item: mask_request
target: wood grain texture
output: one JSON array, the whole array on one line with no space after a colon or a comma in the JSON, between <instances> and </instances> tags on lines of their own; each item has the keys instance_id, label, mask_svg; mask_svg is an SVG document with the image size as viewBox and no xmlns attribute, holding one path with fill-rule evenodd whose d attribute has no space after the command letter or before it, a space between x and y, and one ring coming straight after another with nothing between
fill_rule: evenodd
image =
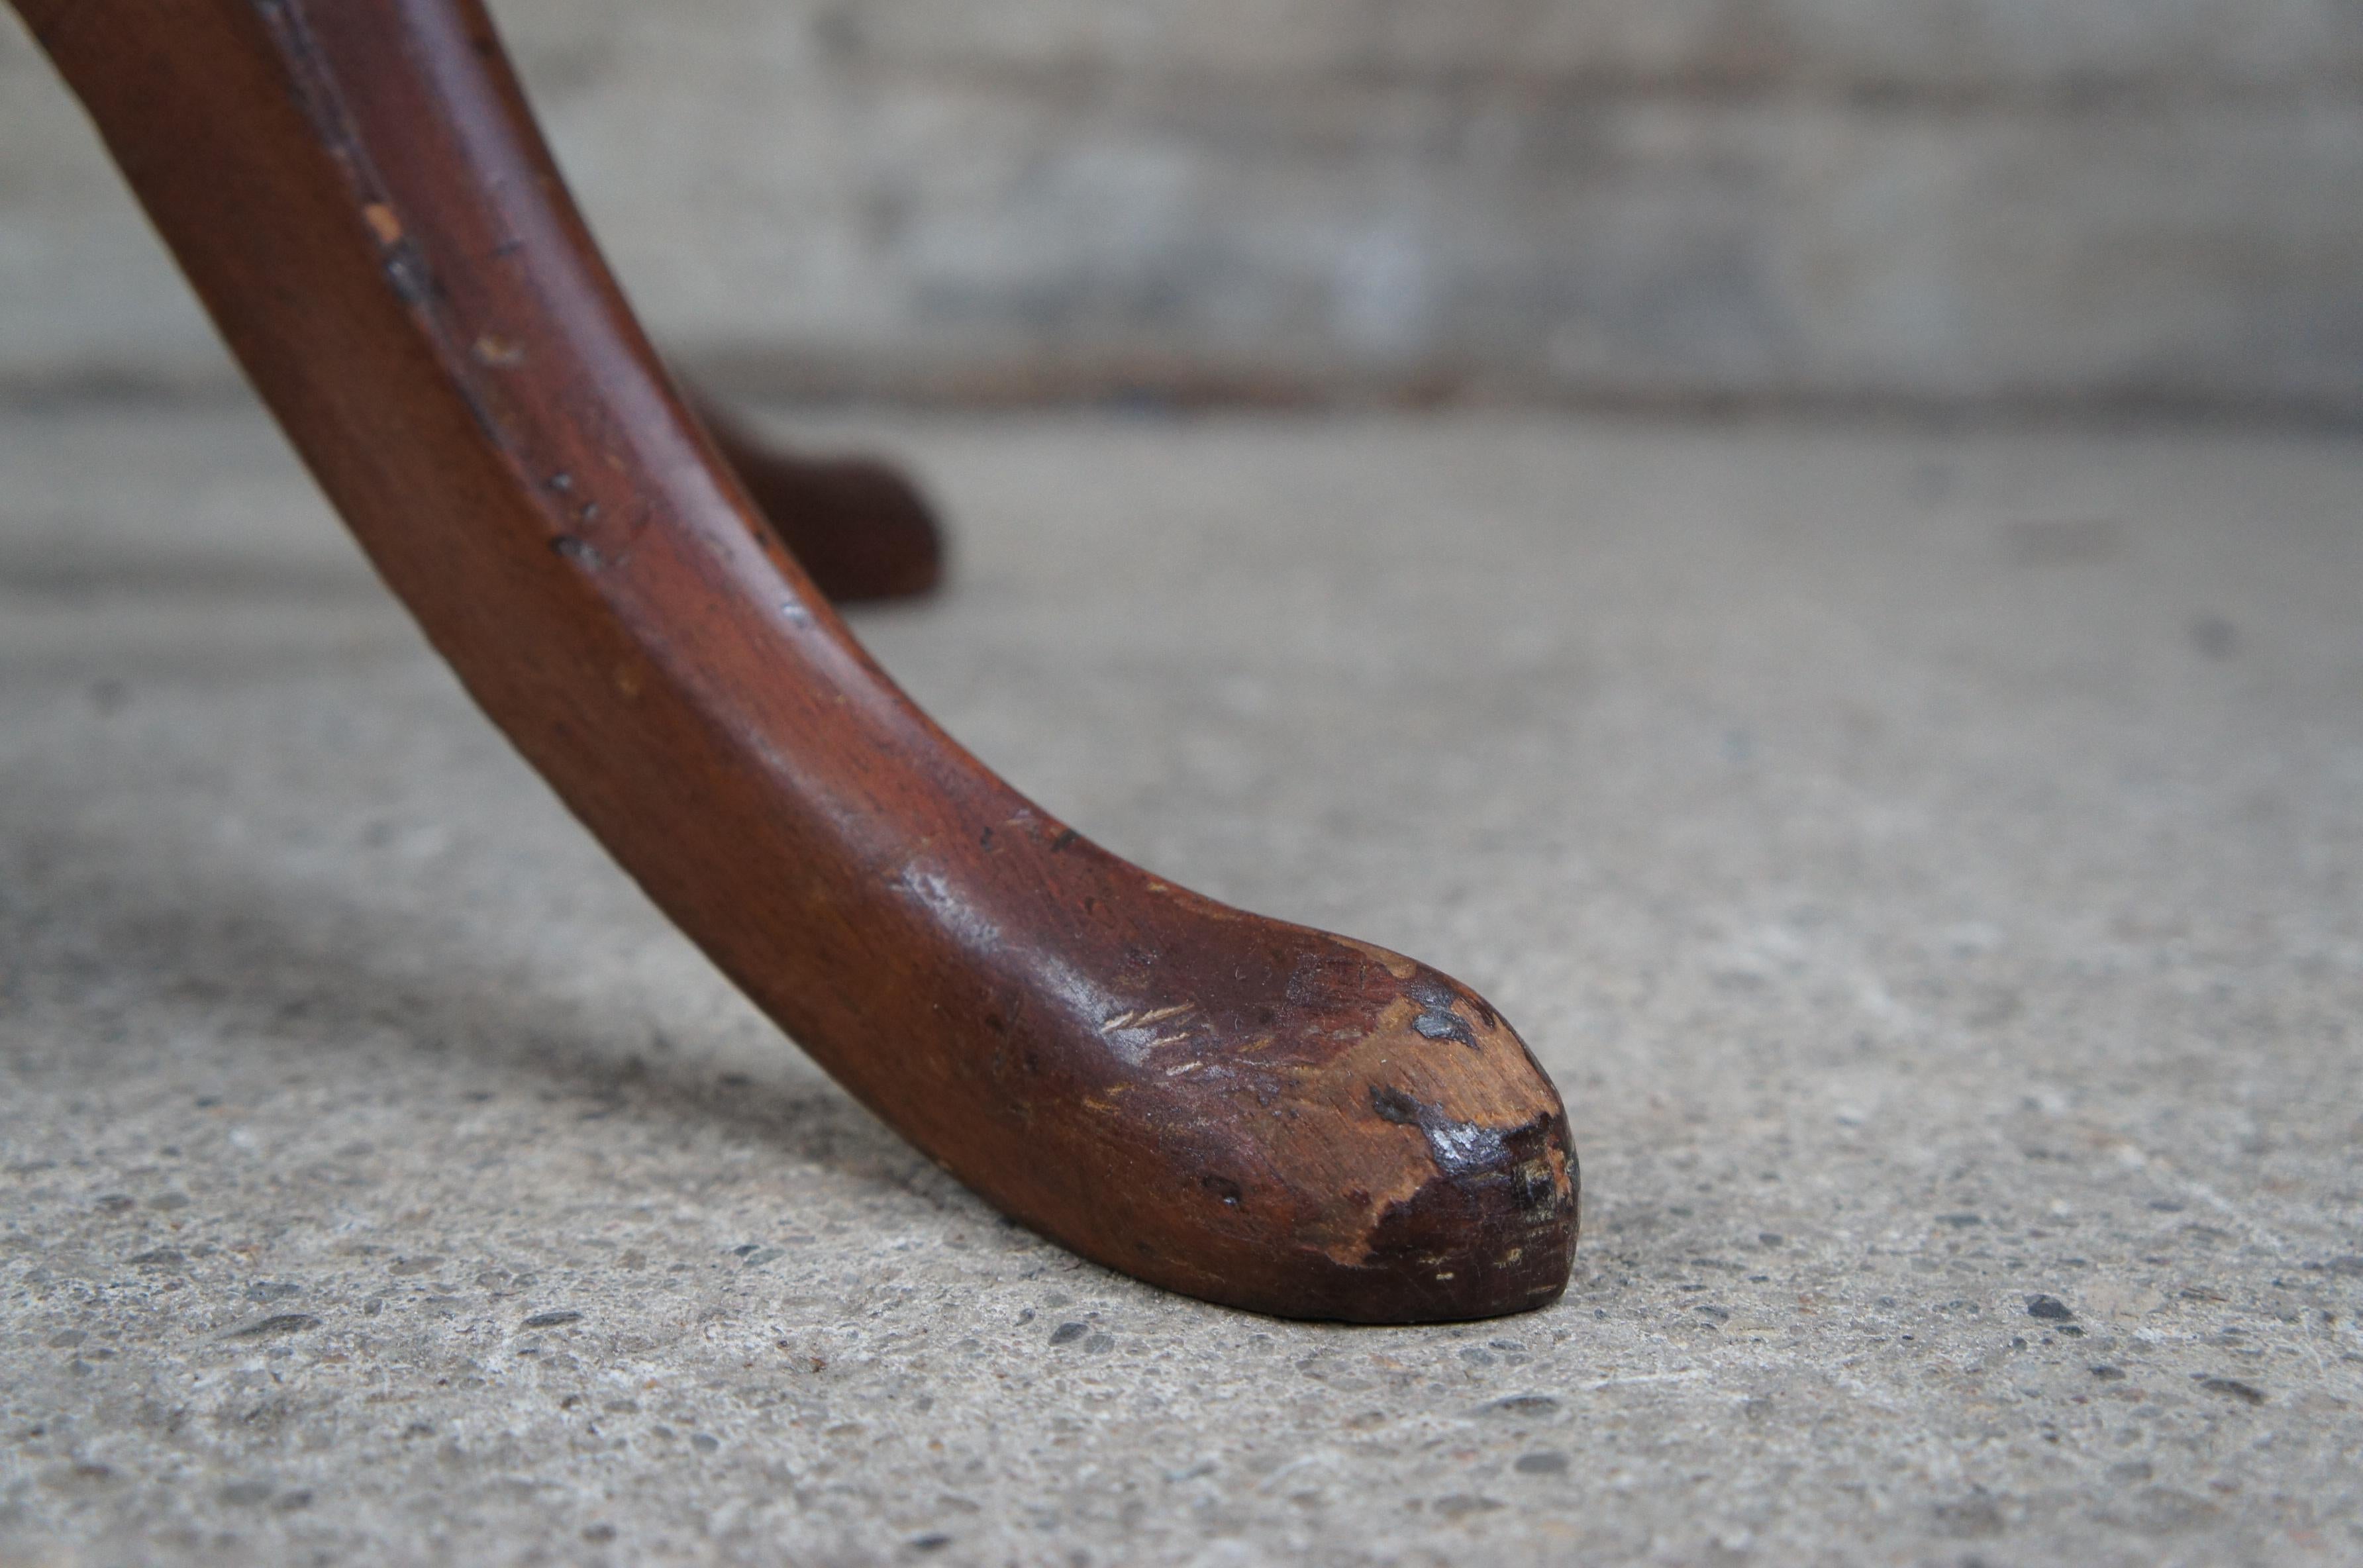
<instances>
[{"instance_id":1,"label":"wood grain texture","mask_svg":"<svg viewBox=\"0 0 2363 1568\"><path fill-rule=\"evenodd\" d=\"M920 713L869 658L769 528L659 366L559 182L483 10L465 0L86 0L53 10L19 6L78 94L238 357L376 565L478 701L653 899L821 1065L899 1131L1003 1210L1100 1263L1207 1299L1282 1315L1385 1321L1473 1318L1539 1306L1563 1290L1576 1238L1577 1168L1559 1098L1514 1032L1474 993L1420 964L1351 940L1247 914L1174 887L1099 849L1012 791Z\"/></svg>"}]
</instances>

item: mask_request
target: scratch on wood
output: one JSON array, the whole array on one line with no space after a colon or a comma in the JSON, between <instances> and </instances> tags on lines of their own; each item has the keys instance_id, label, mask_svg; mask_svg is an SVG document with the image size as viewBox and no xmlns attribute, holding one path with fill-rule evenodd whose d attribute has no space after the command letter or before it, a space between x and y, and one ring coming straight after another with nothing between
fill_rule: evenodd
<instances>
[{"instance_id":1,"label":"scratch on wood","mask_svg":"<svg viewBox=\"0 0 2363 1568\"><path fill-rule=\"evenodd\" d=\"M1146 1028L1174 1019L1195 1010L1195 1003L1185 1002L1154 1009L1125 1011L1109 1018L1100 1026L1103 1033L1111 1033L1126 1030ZM1176 1035L1153 1043L1161 1044L1182 1036Z\"/></svg>"}]
</instances>

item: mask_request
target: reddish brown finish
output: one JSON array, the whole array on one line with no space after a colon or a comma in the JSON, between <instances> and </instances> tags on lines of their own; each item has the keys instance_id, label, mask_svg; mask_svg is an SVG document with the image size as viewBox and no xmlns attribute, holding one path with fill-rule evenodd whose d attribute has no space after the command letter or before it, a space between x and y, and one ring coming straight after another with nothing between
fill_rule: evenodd
<instances>
[{"instance_id":1,"label":"reddish brown finish","mask_svg":"<svg viewBox=\"0 0 2363 1568\"><path fill-rule=\"evenodd\" d=\"M1576 1233L1576 1167L1559 1099L1516 1036L1481 999L1428 968L1359 943L1241 913L1165 883L1093 846L1017 796L936 728L880 672L763 526L658 367L549 163L486 18L471 0L19 0L239 357L377 566L483 707L647 890L746 991L866 1104L1004 1210L1092 1258L1188 1294L1281 1315L1382 1321L1474 1318L1542 1305L1564 1288Z\"/></svg>"},{"instance_id":2,"label":"reddish brown finish","mask_svg":"<svg viewBox=\"0 0 2363 1568\"><path fill-rule=\"evenodd\" d=\"M939 586L944 567L941 531L926 501L908 480L885 463L857 458L823 458L792 455L770 446L712 402L700 397L692 404L741 486L811 580L831 602L838 604L926 595Z\"/></svg>"}]
</instances>

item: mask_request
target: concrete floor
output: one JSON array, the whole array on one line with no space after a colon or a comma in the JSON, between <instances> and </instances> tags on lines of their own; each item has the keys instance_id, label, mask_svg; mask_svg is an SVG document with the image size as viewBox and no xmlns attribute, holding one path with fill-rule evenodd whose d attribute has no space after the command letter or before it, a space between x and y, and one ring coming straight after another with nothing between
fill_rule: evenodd
<instances>
[{"instance_id":1,"label":"concrete floor","mask_svg":"<svg viewBox=\"0 0 2363 1568\"><path fill-rule=\"evenodd\" d=\"M616 874L456 690L254 414L87 411L0 417L0 1561L27 1562L2108 1564L2363 1562L2363 446L2268 436L1954 436L1481 419L1322 424L931 420L882 427L950 502L962 552L949 598L860 620L882 661L992 763L1108 845L1231 900L1412 951L1480 986L1517 1022L1566 1091L1585 1162L1585 1241L1566 1301L1526 1319L1436 1330L1277 1323L1159 1295L1009 1228L849 1102L745 1007Z\"/></svg>"}]
</instances>

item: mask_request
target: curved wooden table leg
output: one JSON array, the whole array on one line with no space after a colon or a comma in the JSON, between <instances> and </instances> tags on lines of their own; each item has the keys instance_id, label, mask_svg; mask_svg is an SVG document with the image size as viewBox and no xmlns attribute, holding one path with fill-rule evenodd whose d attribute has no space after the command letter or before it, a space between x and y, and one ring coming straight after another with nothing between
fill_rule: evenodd
<instances>
[{"instance_id":1,"label":"curved wooden table leg","mask_svg":"<svg viewBox=\"0 0 2363 1568\"><path fill-rule=\"evenodd\" d=\"M943 572L943 535L931 507L916 487L893 466L877 460L853 457L820 458L788 452L755 434L712 399L693 393L691 403L740 485L813 582L835 604L926 595L939 586Z\"/></svg>"},{"instance_id":2,"label":"curved wooden table leg","mask_svg":"<svg viewBox=\"0 0 2363 1568\"><path fill-rule=\"evenodd\" d=\"M1559 1099L1516 1035L1482 999L1423 965L1357 942L1245 914L1170 885L1101 851L1019 797L932 724L878 670L766 528L657 364L549 164L485 16L470 0L18 0L248 370L380 570L485 710L662 908L822 1065L894 1127L1004 1210L1091 1258L1180 1291L1275 1314L1369 1320L1455 1320L1534 1308L1562 1291L1576 1235L1576 1166Z\"/></svg>"}]
</instances>

